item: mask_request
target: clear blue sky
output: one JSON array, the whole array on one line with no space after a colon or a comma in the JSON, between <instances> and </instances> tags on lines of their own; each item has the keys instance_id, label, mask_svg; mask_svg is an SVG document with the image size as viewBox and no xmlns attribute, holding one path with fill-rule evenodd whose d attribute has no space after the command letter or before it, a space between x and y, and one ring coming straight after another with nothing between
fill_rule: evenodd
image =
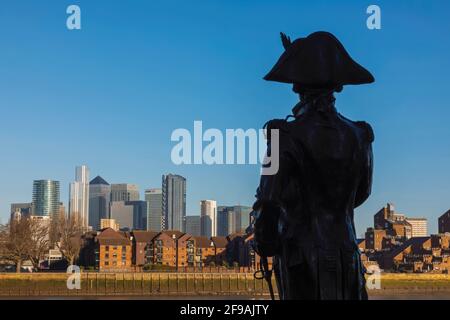
<instances>
[{"instance_id":1,"label":"clear blue sky","mask_svg":"<svg viewBox=\"0 0 450 320\"><path fill-rule=\"evenodd\" d=\"M282 50L278 34L282 30L294 38L320 30L332 31L344 44L355 59L370 70L378 81L373 85L346 88L337 97L337 107L346 117L371 123L375 131L375 171L373 195L357 212L358 235L372 223L372 215L388 201L394 202L399 211L408 215L429 217L431 231L436 233L438 216L450 208L450 137L448 92L450 88L449 29L450 2L446 1L374 1L382 8L382 30L372 32L366 28L366 1L281 1L250 0L246 1L128 1L2 0L0 7L0 151L0 216L4 223L8 216L10 203L31 201L32 179L48 178L62 181L62 201L67 204L68 184L74 177L74 166L87 163L93 176L100 175L111 183L126 182L138 184L142 189L161 186L161 174L171 172L183 175L188 179L188 214L198 214L200 199L216 199L219 204L252 204L259 173L259 166L174 166L170 160L170 134L174 128L191 128L194 120L203 120L204 126L216 128L259 128L269 119L287 115L297 99L288 85L264 82L261 77L272 67ZM82 31L66 30L66 7L71 4L80 4L82 12Z\"/></svg>"}]
</instances>

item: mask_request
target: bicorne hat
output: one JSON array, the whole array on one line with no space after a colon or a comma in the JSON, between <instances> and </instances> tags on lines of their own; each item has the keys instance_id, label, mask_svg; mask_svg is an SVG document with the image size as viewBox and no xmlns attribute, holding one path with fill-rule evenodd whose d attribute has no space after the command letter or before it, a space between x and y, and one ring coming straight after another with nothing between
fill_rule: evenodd
<instances>
[{"instance_id":1,"label":"bicorne hat","mask_svg":"<svg viewBox=\"0 0 450 320\"><path fill-rule=\"evenodd\" d=\"M370 83L374 82L374 78L370 72L353 60L340 42L335 36L328 32L315 32L305 38L300 38L291 43L290 39L281 32L281 37L285 51L272 69L264 78L266 80L287 83L293 83L295 91L328 89L333 90L340 91L344 85L353 85Z\"/></svg>"}]
</instances>

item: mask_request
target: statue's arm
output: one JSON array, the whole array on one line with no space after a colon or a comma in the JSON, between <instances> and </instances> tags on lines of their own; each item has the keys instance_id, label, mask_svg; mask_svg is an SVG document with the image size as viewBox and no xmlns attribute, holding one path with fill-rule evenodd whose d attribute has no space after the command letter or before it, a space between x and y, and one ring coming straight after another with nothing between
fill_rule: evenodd
<instances>
[{"instance_id":1,"label":"statue's arm","mask_svg":"<svg viewBox=\"0 0 450 320\"><path fill-rule=\"evenodd\" d=\"M271 145L271 141L268 139L267 155L273 158L278 157L278 171L272 175L261 175L260 182L256 192L256 201L254 205L254 210L259 210L265 204L271 206L277 206L281 205L284 191L289 182L289 178L293 175L295 168L295 156L293 153L292 142L287 133L283 129L283 123L269 123L267 130L268 129L279 129L279 149L278 156L272 154Z\"/></svg>"},{"instance_id":2,"label":"statue's arm","mask_svg":"<svg viewBox=\"0 0 450 320\"><path fill-rule=\"evenodd\" d=\"M372 129L369 124L363 122L366 132L367 136L367 140L366 149L364 153L362 170L360 182L357 191L355 199L355 203L354 207L356 208L363 204L367 200L371 193L372 184L373 176L373 159L372 142L374 141L374 137Z\"/></svg>"}]
</instances>

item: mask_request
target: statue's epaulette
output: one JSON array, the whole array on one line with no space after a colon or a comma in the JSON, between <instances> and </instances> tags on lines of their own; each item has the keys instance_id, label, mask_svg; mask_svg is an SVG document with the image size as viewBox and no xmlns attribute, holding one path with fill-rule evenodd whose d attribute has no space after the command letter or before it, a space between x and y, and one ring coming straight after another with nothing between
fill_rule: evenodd
<instances>
[{"instance_id":1,"label":"statue's epaulette","mask_svg":"<svg viewBox=\"0 0 450 320\"><path fill-rule=\"evenodd\" d=\"M265 129L267 129L267 140L270 140L270 134L272 129L277 129L280 131L287 132L288 130L288 122L284 119L273 119L266 122L263 127Z\"/></svg>"},{"instance_id":2,"label":"statue's epaulette","mask_svg":"<svg viewBox=\"0 0 450 320\"><path fill-rule=\"evenodd\" d=\"M272 129L287 130L288 130L288 122L284 119L274 119L267 121L264 126L264 128L268 130Z\"/></svg>"},{"instance_id":3,"label":"statue's epaulette","mask_svg":"<svg viewBox=\"0 0 450 320\"><path fill-rule=\"evenodd\" d=\"M368 123L364 121L356 121L355 123L361 128L365 131L368 140L371 144L374 140L374 133L372 128L369 123Z\"/></svg>"}]
</instances>

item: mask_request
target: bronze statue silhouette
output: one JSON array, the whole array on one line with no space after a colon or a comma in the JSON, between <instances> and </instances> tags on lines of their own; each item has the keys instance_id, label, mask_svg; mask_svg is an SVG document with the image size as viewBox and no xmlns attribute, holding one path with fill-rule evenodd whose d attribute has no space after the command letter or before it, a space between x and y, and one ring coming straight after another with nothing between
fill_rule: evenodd
<instances>
[{"instance_id":1,"label":"bronze statue silhouette","mask_svg":"<svg viewBox=\"0 0 450 320\"><path fill-rule=\"evenodd\" d=\"M360 260L360 255L356 240L354 221L354 209L362 204L371 193L373 161L372 154L373 131L367 122L349 120L336 111L334 92L340 92L344 85L371 83L375 80L368 71L354 61L336 37L327 32L317 32L291 42L287 36L281 34L285 51L271 71L265 76L266 80L293 84L293 91L299 94L300 102L294 107L291 121L277 119L266 122L266 129L279 129L279 171L274 175L261 176L254 206L255 249L263 257L273 256L273 269L275 273L280 299L367 299L363 267ZM270 141L268 141L268 151L270 155Z\"/></svg>"}]
</instances>

